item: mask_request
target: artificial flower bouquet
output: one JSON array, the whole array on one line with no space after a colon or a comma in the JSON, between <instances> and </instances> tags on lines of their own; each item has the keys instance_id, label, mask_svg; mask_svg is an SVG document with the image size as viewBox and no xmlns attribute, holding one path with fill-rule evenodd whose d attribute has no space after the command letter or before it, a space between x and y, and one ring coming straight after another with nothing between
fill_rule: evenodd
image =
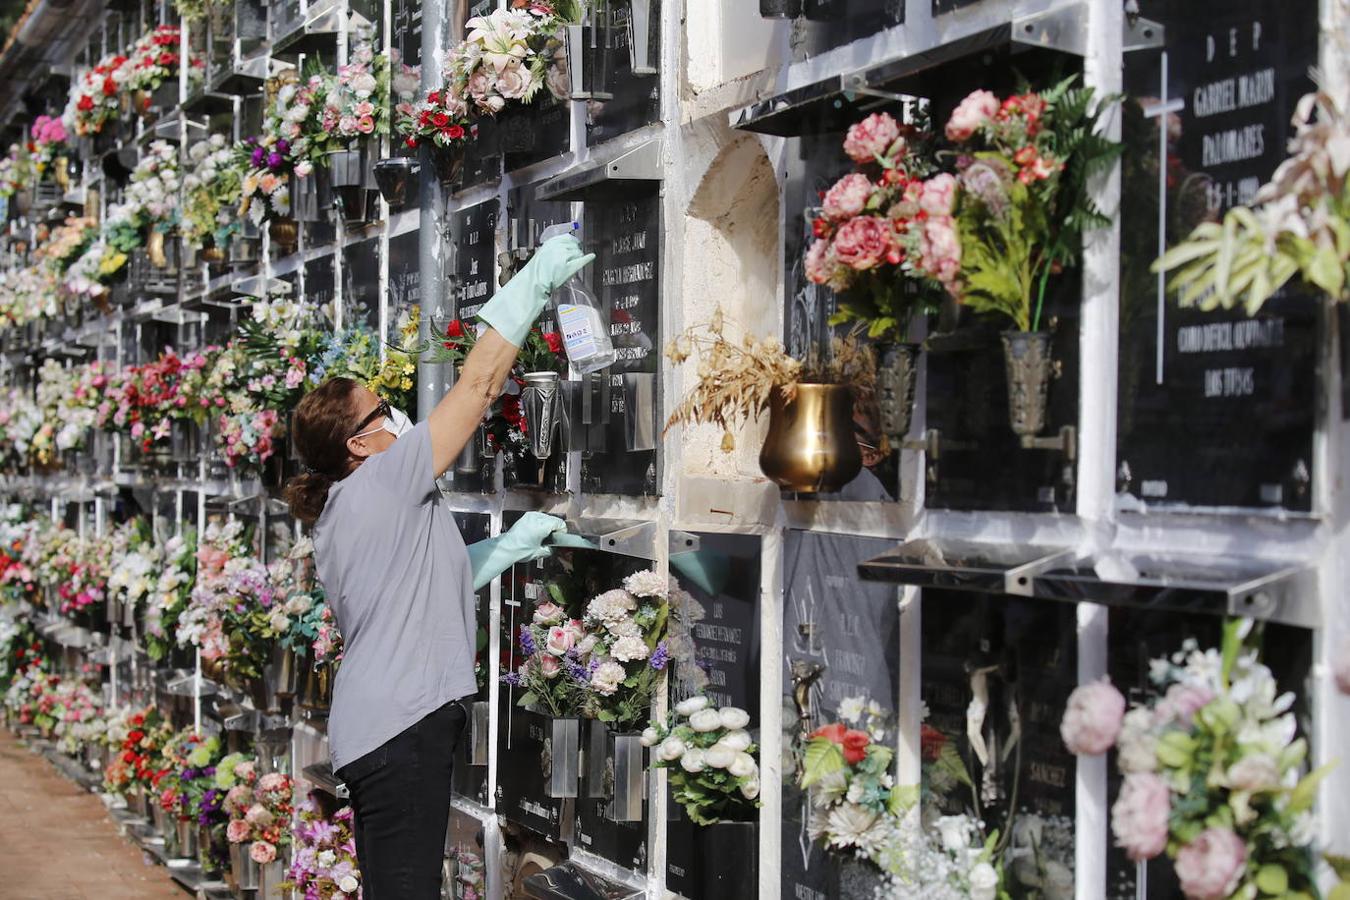
<instances>
[{"instance_id":1,"label":"artificial flower bouquet","mask_svg":"<svg viewBox=\"0 0 1350 900\"><path fill-rule=\"evenodd\" d=\"M0 160L0 197L10 197L30 187L36 175L32 158L26 146L12 143L6 156Z\"/></svg>"},{"instance_id":2,"label":"artificial flower bouquet","mask_svg":"<svg viewBox=\"0 0 1350 900\"><path fill-rule=\"evenodd\" d=\"M434 89L418 102L402 105L395 127L406 147L414 149L423 144L438 150L450 150L462 146L475 136L476 126L470 122L467 102L463 97L444 89Z\"/></svg>"},{"instance_id":3,"label":"artificial flower bouquet","mask_svg":"<svg viewBox=\"0 0 1350 900\"><path fill-rule=\"evenodd\" d=\"M706 697L695 696L676 704L671 722L648 727L642 734L642 745L652 748L654 768L665 768L674 800L682 805L691 820L700 825L710 825L722 821L745 821L753 818L761 788L759 768L755 758L757 748L747 730L750 718L744 710L733 707L714 708Z\"/></svg>"},{"instance_id":4,"label":"artificial flower bouquet","mask_svg":"<svg viewBox=\"0 0 1350 900\"><path fill-rule=\"evenodd\" d=\"M145 112L149 107L152 93L166 82L177 80L180 62L181 29L175 25L160 25L138 39L128 53L130 70L124 87L133 92L139 92L137 112ZM188 76L190 81L200 80L204 73L204 61L192 55L189 62Z\"/></svg>"},{"instance_id":5,"label":"artificial flower bouquet","mask_svg":"<svg viewBox=\"0 0 1350 900\"><path fill-rule=\"evenodd\" d=\"M251 534L241 520L211 521L199 537L195 563L196 574L191 593L177 623L176 640L179 646L199 648L205 661L214 662L225 659L231 648L224 628L223 605L240 589L235 586L241 579L252 585L257 581L257 570L261 568L251 551Z\"/></svg>"},{"instance_id":6,"label":"artificial flower bouquet","mask_svg":"<svg viewBox=\"0 0 1350 900\"><path fill-rule=\"evenodd\" d=\"M62 679L39 665L30 665L12 675L4 696L4 704L7 711L13 715L19 724L36 726L46 735L56 722L50 711L55 703L54 691Z\"/></svg>"},{"instance_id":7,"label":"artificial flower bouquet","mask_svg":"<svg viewBox=\"0 0 1350 900\"><path fill-rule=\"evenodd\" d=\"M513 102L529 104L545 86L559 99L567 97L563 47L560 31L566 24L581 22L583 6L575 0L514 0L509 9L498 9L488 15L471 18L465 23L466 38L448 53L444 68L446 90L457 104L462 102L476 113L494 116Z\"/></svg>"},{"instance_id":8,"label":"artificial flower bouquet","mask_svg":"<svg viewBox=\"0 0 1350 900\"><path fill-rule=\"evenodd\" d=\"M146 610L144 642L148 656L155 661L163 660L176 644L179 618L187 607L194 586L196 566L196 529L187 529L184 533L170 538L162 548L162 563Z\"/></svg>"},{"instance_id":9,"label":"artificial flower bouquet","mask_svg":"<svg viewBox=\"0 0 1350 900\"><path fill-rule=\"evenodd\" d=\"M166 743L164 755L169 773L160 783L159 801L162 809L179 819L192 821L196 825L211 826L224 819L220 809L223 794L216 786L216 768L222 756L220 738L196 733L189 727L175 735Z\"/></svg>"},{"instance_id":10,"label":"artificial flower bouquet","mask_svg":"<svg viewBox=\"0 0 1350 900\"><path fill-rule=\"evenodd\" d=\"M162 749L172 733L154 706L141 710L128 709L125 718L120 722L110 722L108 730L109 741L117 740L104 773L104 787L108 792L123 796L134 790L150 790L153 786L153 779L162 767Z\"/></svg>"},{"instance_id":11,"label":"artificial flower bouquet","mask_svg":"<svg viewBox=\"0 0 1350 900\"><path fill-rule=\"evenodd\" d=\"M552 598L536 607L530 624L521 626L518 640L527 660L515 671L502 677L507 684L526 688L518 702L520 706L537 707L554 716L581 715L604 722L616 731L630 731L649 719L652 695L673 654L666 638L672 617L686 616L688 607L673 601L667 578L649 569L625 578L623 587L602 593L588 603L583 618L569 618L558 586L550 586Z\"/></svg>"},{"instance_id":12,"label":"artificial flower bouquet","mask_svg":"<svg viewBox=\"0 0 1350 900\"><path fill-rule=\"evenodd\" d=\"M821 207L808 212L814 238L804 258L804 272L810 281L830 287L840 295L831 325L864 321L871 337L904 338L913 315L935 306L943 292L956 293L960 262L960 248L952 213L956 179L938 169L932 133L898 123L885 112L872 115L849 128L842 147L858 170L845 175L821 196Z\"/></svg>"},{"instance_id":13,"label":"artificial flower bouquet","mask_svg":"<svg viewBox=\"0 0 1350 900\"><path fill-rule=\"evenodd\" d=\"M309 384L314 387L331 377L344 376L359 381L378 396L396 408L405 409L413 407L416 401L415 383L418 360L423 350L423 341L419 338L420 308L414 305L400 315L397 325L397 343L387 343L382 346L377 335L363 323L325 336L322 348L312 359L309 369Z\"/></svg>"},{"instance_id":14,"label":"artificial flower bouquet","mask_svg":"<svg viewBox=\"0 0 1350 900\"><path fill-rule=\"evenodd\" d=\"M108 599L118 601L133 610L146 602L153 592L159 577L160 551L150 531L149 523L142 517L134 517L119 525L112 534L110 563L106 589Z\"/></svg>"},{"instance_id":15,"label":"artificial flower bouquet","mask_svg":"<svg viewBox=\"0 0 1350 900\"><path fill-rule=\"evenodd\" d=\"M322 129L332 149L350 149L359 141L389 134L390 78L390 58L382 53L376 53L372 35L363 35L352 44L348 64L338 67L336 75L331 77L326 87L320 122Z\"/></svg>"},{"instance_id":16,"label":"artificial flower bouquet","mask_svg":"<svg viewBox=\"0 0 1350 900\"><path fill-rule=\"evenodd\" d=\"M885 881L884 896L922 895L954 900L997 900L1005 898L997 832L985 836L983 824L971 814L942 815L930 804L923 804L919 787L896 784L892 770L894 752L887 742L891 723L879 704L862 697L848 697L839 704L839 719L808 734L801 748L800 787L809 791L811 806L808 832L828 850L849 855L876 867ZM954 765L960 768L959 779L971 784L951 745L924 732L924 756L936 773Z\"/></svg>"},{"instance_id":17,"label":"artificial flower bouquet","mask_svg":"<svg viewBox=\"0 0 1350 900\"><path fill-rule=\"evenodd\" d=\"M233 164L235 153L222 134L215 133L206 140L195 142L188 150L188 161L182 177L183 197L181 225L183 235L189 244L200 247L211 246L223 248L240 227L236 213L241 198L242 176L240 169Z\"/></svg>"},{"instance_id":18,"label":"artificial flower bouquet","mask_svg":"<svg viewBox=\"0 0 1350 900\"><path fill-rule=\"evenodd\" d=\"M102 133L107 124L120 116L132 74L132 65L129 56L121 54L110 54L99 61L96 65L73 81L63 119L66 129L80 137L91 137Z\"/></svg>"},{"instance_id":19,"label":"artificial flower bouquet","mask_svg":"<svg viewBox=\"0 0 1350 900\"><path fill-rule=\"evenodd\" d=\"M294 832L295 851L283 888L317 900L359 900L361 893L360 871L357 863L352 808L346 805L327 817L312 795L298 806Z\"/></svg>"},{"instance_id":20,"label":"artificial flower bouquet","mask_svg":"<svg viewBox=\"0 0 1350 900\"><path fill-rule=\"evenodd\" d=\"M33 158L36 172L39 177L45 177L51 173L53 166L69 152L68 134L61 118L44 114L37 117L30 128L30 152Z\"/></svg>"},{"instance_id":21,"label":"artificial flower bouquet","mask_svg":"<svg viewBox=\"0 0 1350 900\"><path fill-rule=\"evenodd\" d=\"M1116 842L1134 862L1166 855L1172 860L1183 894L1190 900L1233 898L1317 896L1312 808L1318 783L1331 766L1307 773L1308 742L1297 734L1293 693L1280 693L1274 678L1250 642L1254 625L1249 619L1225 622L1221 648L1203 650L1190 638L1176 654L1150 662L1153 696L1126 709L1126 699L1106 680L1079 687L1071 696L1060 729L1067 748L1078 755L1096 755L1114 749L1124 782L1111 811L1111 826Z\"/></svg>"},{"instance_id":22,"label":"artificial flower bouquet","mask_svg":"<svg viewBox=\"0 0 1350 900\"><path fill-rule=\"evenodd\" d=\"M291 819L294 808L294 781L289 775L277 772L258 774L256 762L242 761L233 766L234 785L225 794L222 807L229 819L226 829L228 842L235 844L249 844L250 859L262 866L277 860L280 851L292 842Z\"/></svg>"}]
</instances>

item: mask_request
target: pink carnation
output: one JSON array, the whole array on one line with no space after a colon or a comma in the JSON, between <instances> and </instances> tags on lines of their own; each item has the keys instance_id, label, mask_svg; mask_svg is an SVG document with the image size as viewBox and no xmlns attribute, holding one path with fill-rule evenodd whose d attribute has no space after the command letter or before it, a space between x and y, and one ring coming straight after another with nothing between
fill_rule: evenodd
<instances>
[{"instance_id":1,"label":"pink carnation","mask_svg":"<svg viewBox=\"0 0 1350 900\"><path fill-rule=\"evenodd\" d=\"M1123 848L1131 860L1138 862L1152 858L1163 852L1167 845L1170 802L1168 788L1162 778L1153 773L1131 773L1126 776L1119 795L1111 811L1111 826L1117 845Z\"/></svg>"},{"instance_id":2,"label":"pink carnation","mask_svg":"<svg viewBox=\"0 0 1350 900\"><path fill-rule=\"evenodd\" d=\"M1247 848L1243 840L1228 828L1208 828L1190 843L1182 847L1176 856L1175 869L1183 892L1189 900L1222 900L1232 895L1240 883L1245 870Z\"/></svg>"},{"instance_id":3,"label":"pink carnation","mask_svg":"<svg viewBox=\"0 0 1350 900\"><path fill-rule=\"evenodd\" d=\"M873 190L873 185L867 177L859 173L851 173L840 179L825 195L822 202L824 215L834 221L842 221L862 213Z\"/></svg>"},{"instance_id":4,"label":"pink carnation","mask_svg":"<svg viewBox=\"0 0 1350 900\"><path fill-rule=\"evenodd\" d=\"M1079 755L1096 755L1106 752L1114 745L1120 732L1125 708L1125 698L1107 679L1077 687L1070 695L1060 729L1063 740L1070 752Z\"/></svg>"},{"instance_id":5,"label":"pink carnation","mask_svg":"<svg viewBox=\"0 0 1350 900\"><path fill-rule=\"evenodd\" d=\"M946 126L945 133L949 140L962 142L968 139L987 121L999 111L1000 105L995 95L986 90L976 90L966 97L953 112Z\"/></svg>"},{"instance_id":6,"label":"pink carnation","mask_svg":"<svg viewBox=\"0 0 1350 900\"><path fill-rule=\"evenodd\" d=\"M891 116L885 113L876 113L850 127L843 143L843 149L850 158L859 163L873 162L877 156L883 156L899 136L899 126Z\"/></svg>"},{"instance_id":7,"label":"pink carnation","mask_svg":"<svg viewBox=\"0 0 1350 900\"><path fill-rule=\"evenodd\" d=\"M241 819L232 819L227 826L227 838L230 843L240 843L246 841L251 833L251 828L248 822Z\"/></svg>"},{"instance_id":8,"label":"pink carnation","mask_svg":"<svg viewBox=\"0 0 1350 900\"><path fill-rule=\"evenodd\" d=\"M273 862L276 858L276 847L272 844L266 841L255 841L250 848L249 855L252 860L260 865L265 865Z\"/></svg>"},{"instance_id":9,"label":"pink carnation","mask_svg":"<svg viewBox=\"0 0 1350 900\"><path fill-rule=\"evenodd\" d=\"M960 272L961 247L960 240L954 221L948 217L930 218L925 225L920 245L921 263L923 268L944 284L953 284Z\"/></svg>"},{"instance_id":10,"label":"pink carnation","mask_svg":"<svg viewBox=\"0 0 1350 900\"><path fill-rule=\"evenodd\" d=\"M839 228L834 241L834 252L840 263L855 270L862 271L872 269L887 261L889 256L895 254L894 263L899 261L898 250L895 246L891 226L887 220L871 216L858 216L846 222Z\"/></svg>"},{"instance_id":11,"label":"pink carnation","mask_svg":"<svg viewBox=\"0 0 1350 900\"><path fill-rule=\"evenodd\" d=\"M258 789L262 791L273 792L284 789L288 783L288 776L282 773L273 772L263 775L259 780L258 785Z\"/></svg>"},{"instance_id":12,"label":"pink carnation","mask_svg":"<svg viewBox=\"0 0 1350 900\"><path fill-rule=\"evenodd\" d=\"M941 173L923 183L923 191L920 201L920 207L931 215L946 216L951 214L954 206L957 183L955 176L948 173Z\"/></svg>"},{"instance_id":13,"label":"pink carnation","mask_svg":"<svg viewBox=\"0 0 1350 900\"><path fill-rule=\"evenodd\" d=\"M818 239L812 243L805 257L804 266L806 277L814 283L823 285L831 283L835 279L838 269L838 262L833 251L832 241L827 239Z\"/></svg>"}]
</instances>

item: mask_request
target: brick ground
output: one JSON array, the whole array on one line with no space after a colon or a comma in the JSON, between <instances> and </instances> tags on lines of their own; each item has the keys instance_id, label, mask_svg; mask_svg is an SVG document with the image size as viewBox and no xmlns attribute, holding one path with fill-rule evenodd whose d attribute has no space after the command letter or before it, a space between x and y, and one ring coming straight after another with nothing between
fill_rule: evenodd
<instances>
[{"instance_id":1,"label":"brick ground","mask_svg":"<svg viewBox=\"0 0 1350 900\"><path fill-rule=\"evenodd\" d=\"M0 898L7 900L182 900L189 896L172 882L165 868L144 862L141 851L122 837L97 796L86 792L57 772L47 760L29 751L7 730L0 727Z\"/></svg>"}]
</instances>

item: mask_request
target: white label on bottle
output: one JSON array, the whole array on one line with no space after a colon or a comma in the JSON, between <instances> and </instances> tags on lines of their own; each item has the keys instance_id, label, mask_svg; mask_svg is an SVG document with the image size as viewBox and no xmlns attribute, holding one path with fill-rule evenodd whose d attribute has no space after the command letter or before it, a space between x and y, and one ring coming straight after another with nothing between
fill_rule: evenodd
<instances>
[{"instance_id":1,"label":"white label on bottle","mask_svg":"<svg viewBox=\"0 0 1350 900\"><path fill-rule=\"evenodd\" d=\"M598 352L595 330L599 318L595 310L585 306L570 304L558 304L557 309L557 318L565 350L570 360L586 360Z\"/></svg>"}]
</instances>

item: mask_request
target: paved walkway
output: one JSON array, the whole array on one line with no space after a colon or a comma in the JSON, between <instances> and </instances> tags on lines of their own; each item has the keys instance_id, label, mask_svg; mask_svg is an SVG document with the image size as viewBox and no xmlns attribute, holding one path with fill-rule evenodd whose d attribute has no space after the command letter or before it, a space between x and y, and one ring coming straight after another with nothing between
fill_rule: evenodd
<instances>
[{"instance_id":1,"label":"paved walkway","mask_svg":"<svg viewBox=\"0 0 1350 900\"><path fill-rule=\"evenodd\" d=\"M189 895L174 884L163 867L144 863L140 850L122 838L98 797L84 791L59 773L46 759L28 750L6 729L0 726L0 899L15 900L183 900Z\"/></svg>"}]
</instances>

